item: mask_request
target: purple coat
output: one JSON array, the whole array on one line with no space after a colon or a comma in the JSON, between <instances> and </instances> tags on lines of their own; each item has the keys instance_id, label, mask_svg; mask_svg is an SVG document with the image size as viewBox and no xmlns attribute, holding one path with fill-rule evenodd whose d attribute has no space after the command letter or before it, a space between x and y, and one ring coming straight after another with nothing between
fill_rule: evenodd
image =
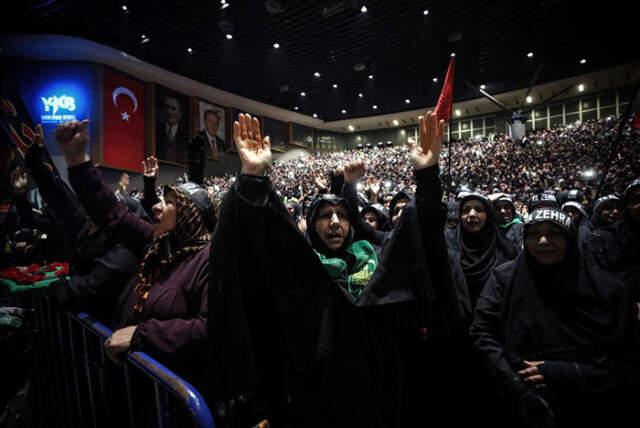
<instances>
[{"instance_id":1,"label":"purple coat","mask_svg":"<svg viewBox=\"0 0 640 428\"><path fill-rule=\"evenodd\" d=\"M191 382L202 377L206 350L207 332L209 261L210 245L195 254L189 255L155 280L141 314L132 309L138 299L134 291L137 281L137 275L130 281L121 294L115 309L114 326L117 329L132 325L138 325L132 340L131 350L146 352ZM80 200L94 222L99 226L108 225L113 235L114 239L141 257L146 247L153 240L153 226L128 211L124 205L118 202L112 191L104 183L98 170L88 162L68 169L70 181Z\"/></svg>"}]
</instances>

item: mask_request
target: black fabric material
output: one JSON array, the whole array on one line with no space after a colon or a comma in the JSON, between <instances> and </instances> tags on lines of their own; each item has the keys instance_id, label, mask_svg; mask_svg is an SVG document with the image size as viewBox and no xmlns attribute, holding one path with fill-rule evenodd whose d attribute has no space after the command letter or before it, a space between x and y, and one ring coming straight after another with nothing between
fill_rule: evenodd
<instances>
[{"instance_id":1,"label":"black fabric material","mask_svg":"<svg viewBox=\"0 0 640 428\"><path fill-rule=\"evenodd\" d=\"M637 316L637 309L630 294L618 278L584 261L573 241L564 262L554 266L541 266L524 251L518 258L495 269L478 302L470 334L483 355L500 392L517 404L536 396L544 398L557 416L557 426L593 426L594 421L607 421L619 411L630 411L622 404L633 396L639 385L640 351L640 331ZM523 382L516 372L524 368L524 361L544 361L539 370L545 377L546 389L538 391Z\"/></svg>"},{"instance_id":2,"label":"black fabric material","mask_svg":"<svg viewBox=\"0 0 640 428\"><path fill-rule=\"evenodd\" d=\"M267 178L240 175L224 199L213 244L217 250L213 256L209 322L211 349L209 380L214 398L227 415L237 412L244 414L226 422L232 425L253 424L266 416L274 426L405 426L412 415L409 410L425 403L416 393L425 393L423 377L406 389L406 381L413 366L423 371L443 371L443 366L422 367L417 356L426 354L424 348L442 339L464 334L465 326L442 239L443 213L438 203L441 192L436 171L422 172L425 185L435 187L419 198L418 207L410 203L395 232L380 249L380 263L374 276L356 302L348 300L326 273L316 254L295 228L285 208L272 190ZM441 237L425 251L421 241L435 232ZM416 335L421 325L428 331L426 343ZM432 219L427 229L414 227L423 225L423 216Z\"/></svg>"},{"instance_id":3,"label":"black fabric material","mask_svg":"<svg viewBox=\"0 0 640 428\"><path fill-rule=\"evenodd\" d=\"M486 198L481 198L468 195L460 201L460 209L462 209L463 202L473 198L481 201L485 207L487 217L484 227L476 234L468 233L460 223L457 229L451 229L446 232L449 248L458 255L460 264L465 275L473 308L493 268L515 258L518 252L517 248L496 227L492 206Z\"/></svg>"}]
</instances>

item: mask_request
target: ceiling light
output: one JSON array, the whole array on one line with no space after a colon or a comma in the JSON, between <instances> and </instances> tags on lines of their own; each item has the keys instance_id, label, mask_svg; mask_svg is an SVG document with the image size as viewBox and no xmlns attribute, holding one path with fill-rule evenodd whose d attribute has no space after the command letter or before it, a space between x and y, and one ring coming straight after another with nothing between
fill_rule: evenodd
<instances>
[{"instance_id":1,"label":"ceiling light","mask_svg":"<svg viewBox=\"0 0 640 428\"><path fill-rule=\"evenodd\" d=\"M531 102L532 104L533 98L531 96L527 96L526 98L526 102L530 104Z\"/></svg>"},{"instance_id":2,"label":"ceiling light","mask_svg":"<svg viewBox=\"0 0 640 428\"><path fill-rule=\"evenodd\" d=\"M378 109L378 106L377 105L373 105L372 107L374 110Z\"/></svg>"},{"instance_id":3,"label":"ceiling light","mask_svg":"<svg viewBox=\"0 0 640 428\"><path fill-rule=\"evenodd\" d=\"M322 76L321 75L319 72L315 72L314 75L314 76L318 78Z\"/></svg>"},{"instance_id":4,"label":"ceiling light","mask_svg":"<svg viewBox=\"0 0 640 428\"><path fill-rule=\"evenodd\" d=\"M423 15L427 16L429 13L429 11L425 9L423 12Z\"/></svg>"},{"instance_id":5,"label":"ceiling light","mask_svg":"<svg viewBox=\"0 0 640 428\"><path fill-rule=\"evenodd\" d=\"M187 52L191 54L193 52L192 48L189 47L187 50Z\"/></svg>"},{"instance_id":6,"label":"ceiling light","mask_svg":"<svg viewBox=\"0 0 640 428\"><path fill-rule=\"evenodd\" d=\"M486 87L484 84L480 86L480 89L485 90L486 88Z\"/></svg>"},{"instance_id":7,"label":"ceiling light","mask_svg":"<svg viewBox=\"0 0 640 428\"><path fill-rule=\"evenodd\" d=\"M273 46L276 50L277 49L280 47L279 43L274 43Z\"/></svg>"},{"instance_id":8,"label":"ceiling light","mask_svg":"<svg viewBox=\"0 0 640 428\"><path fill-rule=\"evenodd\" d=\"M149 42L150 40L150 38L146 37L141 41L141 44L144 44Z\"/></svg>"},{"instance_id":9,"label":"ceiling light","mask_svg":"<svg viewBox=\"0 0 640 428\"><path fill-rule=\"evenodd\" d=\"M335 89L339 88L338 87L338 84L335 83L331 86Z\"/></svg>"},{"instance_id":10,"label":"ceiling light","mask_svg":"<svg viewBox=\"0 0 640 428\"><path fill-rule=\"evenodd\" d=\"M231 40L233 37L233 35L231 34L226 34L226 38L229 40Z\"/></svg>"},{"instance_id":11,"label":"ceiling light","mask_svg":"<svg viewBox=\"0 0 640 428\"><path fill-rule=\"evenodd\" d=\"M126 5L122 5L122 10L126 12L128 11L128 7Z\"/></svg>"},{"instance_id":12,"label":"ceiling light","mask_svg":"<svg viewBox=\"0 0 640 428\"><path fill-rule=\"evenodd\" d=\"M534 53L533 52L529 52L528 54L527 52L527 56L528 58L532 58L534 57Z\"/></svg>"},{"instance_id":13,"label":"ceiling light","mask_svg":"<svg viewBox=\"0 0 640 428\"><path fill-rule=\"evenodd\" d=\"M373 79L374 77L371 73L368 77L369 79Z\"/></svg>"},{"instance_id":14,"label":"ceiling light","mask_svg":"<svg viewBox=\"0 0 640 428\"><path fill-rule=\"evenodd\" d=\"M349 132L350 131L354 131L355 129L353 125L348 125Z\"/></svg>"},{"instance_id":15,"label":"ceiling light","mask_svg":"<svg viewBox=\"0 0 640 428\"><path fill-rule=\"evenodd\" d=\"M304 92L300 92L300 96L305 97L306 97L306 92L302 91Z\"/></svg>"},{"instance_id":16,"label":"ceiling light","mask_svg":"<svg viewBox=\"0 0 640 428\"><path fill-rule=\"evenodd\" d=\"M313 117L316 118L319 116L315 113L313 113Z\"/></svg>"},{"instance_id":17,"label":"ceiling light","mask_svg":"<svg viewBox=\"0 0 640 428\"><path fill-rule=\"evenodd\" d=\"M405 99L405 103L408 104L410 104L411 100L410 102L410 99Z\"/></svg>"},{"instance_id":18,"label":"ceiling light","mask_svg":"<svg viewBox=\"0 0 640 428\"><path fill-rule=\"evenodd\" d=\"M439 82L438 81L438 78L436 77L435 77L431 80L435 83Z\"/></svg>"},{"instance_id":19,"label":"ceiling light","mask_svg":"<svg viewBox=\"0 0 640 428\"><path fill-rule=\"evenodd\" d=\"M587 60L583 58L583 59L580 60L580 64L584 64L582 65L586 64Z\"/></svg>"},{"instance_id":20,"label":"ceiling light","mask_svg":"<svg viewBox=\"0 0 640 428\"><path fill-rule=\"evenodd\" d=\"M141 39L145 39L146 37L146 35L142 34L141 37Z\"/></svg>"},{"instance_id":21,"label":"ceiling light","mask_svg":"<svg viewBox=\"0 0 640 428\"><path fill-rule=\"evenodd\" d=\"M298 106L294 106L294 110L297 110L295 111L299 110L299 107Z\"/></svg>"},{"instance_id":22,"label":"ceiling light","mask_svg":"<svg viewBox=\"0 0 640 428\"><path fill-rule=\"evenodd\" d=\"M221 9L224 9L230 6L229 5L228 3L223 3L221 7Z\"/></svg>"},{"instance_id":23,"label":"ceiling light","mask_svg":"<svg viewBox=\"0 0 640 428\"><path fill-rule=\"evenodd\" d=\"M366 13L368 10L366 6L367 5L363 5L360 10L361 10L362 13Z\"/></svg>"},{"instance_id":24,"label":"ceiling light","mask_svg":"<svg viewBox=\"0 0 640 428\"><path fill-rule=\"evenodd\" d=\"M363 98L364 94L363 96L363 93L358 93L358 97L361 98Z\"/></svg>"},{"instance_id":25,"label":"ceiling light","mask_svg":"<svg viewBox=\"0 0 640 428\"><path fill-rule=\"evenodd\" d=\"M341 112L342 114L346 114L348 112L344 109L342 109Z\"/></svg>"},{"instance_id":26,"label":"ceiling light","mask_svg":"<svg viewBox=\"0 0 640 428\"><path fill-rule=\"evenodd\" d=\"M583 92L585 89L585 88L584 84L579 84L578 86L578 90L579 92Z\"/></svg>"},{"instance_id":27,"label":"ceiling light","mask_svg":"<svg viewBox=\"0 0 640 428\"><path fill-rule=\"evenodd\" d=\"M451 53L450 56L451 57L456 57L456 54L455 53Z\"/></svg>"},{"instance_id":28,"label":"ceiling light","mask_svg":"<svg viewBox=\"0 0 640 428\"><path fill-rule=\"evenodd\" d=\"M458 109L455 110L455 115L458 117L462 116L461 115L461 111Z\"/></svg>"},{"instance_id":29,"label":"ceiling light","mask_svg":"<svg viewBox=\"0 0 640 428\"><path fill-rule=\"evenodd\" d=\"M399 125L399 121L395 119L392 121L392 122L394 126L398 126Z\"/></svg>"}]
</instances>

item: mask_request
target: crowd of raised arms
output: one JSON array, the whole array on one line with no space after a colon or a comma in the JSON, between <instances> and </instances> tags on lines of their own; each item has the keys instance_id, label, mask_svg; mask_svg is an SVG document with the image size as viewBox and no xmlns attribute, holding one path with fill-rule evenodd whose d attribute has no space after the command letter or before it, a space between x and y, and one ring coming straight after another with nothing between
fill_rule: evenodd
<instances>
[{"instance_id":1,"label":"crowd of raised arms","mask_svg":"<svg viewBox=\"0 0 640 428\"><path fill-rule=\"evenodd\" d=\"M159 185L160 164L153 156L144 161L144 189L128 190L125 180L116 192L107 186L88 155L88 121L59 125L55 137L68 166L68 184L49 166L41 135L25 156L25 170L17 168L10 175L15 211L2 222L2 267L57 261L70 262L70 276L53 284L46 292L64 310L88 312L114 330L104 349L116 370L131 351L145 351L197 387L206 398L220 427L408 427L447 421L447 425L475 424L510 427L614 426L635 416L635 404L640 393L640 131L626 125L600 194L598 188L621 121L612 117L529 133L521 142L501 135L443 144L445 123L429 112L419 118L417 140L403 145L310 155L283 162L273 162L269 137L261 135L259 119L241 114L232 132L242 167L237 175ZM35 211L27 199L27 181L35 183L44 205Z\"/></svg>"}]
</instances>

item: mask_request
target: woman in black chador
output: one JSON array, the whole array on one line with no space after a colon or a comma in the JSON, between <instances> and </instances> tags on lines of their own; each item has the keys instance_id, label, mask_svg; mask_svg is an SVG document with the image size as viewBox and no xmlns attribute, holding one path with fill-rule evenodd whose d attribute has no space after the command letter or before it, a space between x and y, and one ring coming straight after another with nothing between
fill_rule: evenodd
<instances>
[{"instance_id":1,"label":"woman in black chador","mask_svg":"<svg viewBox=\"0 0 640 428\"><path fill-rule=\"evenodd\" d=\"M554 208L543 208L532 211L524 229L525 249L515 260L494 270L478 302L471 330L472 339L484 355L492 376L501 392L518 412L512 416L525 426L547 427L586 426L618 426L633 407L627 405L638 397L639 339L638 310L631 296L631 290L615 275L584 261L578 250L575 230L568 215Z\"/></svg>"}]
</instances>

